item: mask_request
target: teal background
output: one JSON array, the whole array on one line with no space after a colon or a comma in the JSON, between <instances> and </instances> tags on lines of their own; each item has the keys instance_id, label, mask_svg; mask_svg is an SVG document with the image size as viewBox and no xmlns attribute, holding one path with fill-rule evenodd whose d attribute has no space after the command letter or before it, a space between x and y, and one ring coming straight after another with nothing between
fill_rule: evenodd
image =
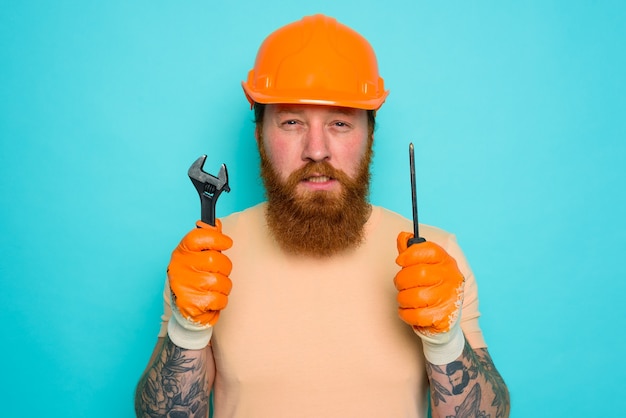
<instances>
[{"instance_id":1,"label":"teal background","mask_svg":"<svg viewBox=\"0 0 626 418\"><path fill-rule=\"evenodd\" d=\"M199 216L199 199L185 172L200 154L209 153L205 168L215 172L222 162L228 165L232 192L219 198L218 217L263 200L250 112L240 88L262 39L273 30L304 15L320 12L332 15L365 35L378 52L380 71L392 93L379 113L371 201L411 216L407 144L415 142L421 221L455 232L472 265L480 287L482 324L492 356L510 387L514 417L584 417L617 416L624 410L624 252L626 99L626 3L618 1L319 1L313 2L271 1L16 1L0 0L0 281L0 340L2 417L132 417L133 390L151 352L158 330L164 274L171 250Z\"/></svg>"}]
</instances>

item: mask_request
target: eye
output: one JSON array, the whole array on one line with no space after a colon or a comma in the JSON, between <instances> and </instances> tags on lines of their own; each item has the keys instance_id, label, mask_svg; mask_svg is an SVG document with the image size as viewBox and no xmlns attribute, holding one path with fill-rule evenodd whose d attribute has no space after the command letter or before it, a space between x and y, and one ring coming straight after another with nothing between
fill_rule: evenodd
<instances>
[{"instance_id":1,"label":"eye","mask_svg":"<svg viewBox=\"0 0 626 418\"><path fill-rule=\"evenodd\" d=\"M280 124L284 126L293 126L298 125L299 121L295 119L288 119L281 121L281 123Z\"/></svg>"},{"instance_id":2,"label":"eye","mask_svg":"<svg viewBox=\"0 0 626 418\"><path fill-rule=\"evenodd\" d=\"M345 121L341 120L336 120L338 121L334 121L331 125L336 128L343 131L343 130L347 130L351 128L351 124Z\"/></svg>"}]
</instances>

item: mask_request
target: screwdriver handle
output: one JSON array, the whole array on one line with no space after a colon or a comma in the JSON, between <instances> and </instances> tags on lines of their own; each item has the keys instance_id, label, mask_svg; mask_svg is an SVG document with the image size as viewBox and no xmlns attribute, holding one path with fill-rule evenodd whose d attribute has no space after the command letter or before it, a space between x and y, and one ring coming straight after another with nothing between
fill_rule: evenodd
<instances>
[{"instance_id":1,"label":"screwdriver handle","mask_svg":"<svg viewBox=\"0 0 626 418\"><path fill-rule=\"evenodd\" d=\"M417 244L422 243L427 241L422 237L414 237L410 239L409 238L407 247L409 247L414 244Z\"/></svg>"}]
</instances>

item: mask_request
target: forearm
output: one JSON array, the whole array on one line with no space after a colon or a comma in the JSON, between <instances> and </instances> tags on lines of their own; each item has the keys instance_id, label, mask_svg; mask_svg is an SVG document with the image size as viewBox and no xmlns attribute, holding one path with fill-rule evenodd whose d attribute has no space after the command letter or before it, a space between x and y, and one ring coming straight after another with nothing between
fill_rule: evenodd
<instances>
[{"instance_id":1,"label":"forearm","mask_svg":"<svg viewBox=\"0 0 626 418\"><path fill-rule=\"evenodd\" d=\"M502 378L494 366L487 349L480 349L474 350L466 343L462 354L457 360L447 365L439 366L427 363L426 367L431 389L432 418L447 417L463 418L489 416L496 418L508 418L510 409L508 390Z\"/></svg>"},{"instance_id":2,"label":"forearm","mask_svg":"<svg viewBox=\"0 0 626 418\"><path fill-rule=\"evenodd\" d=\"M174 410L186 413L190 417L208 417L209 405L209 395L214 369L210 348L199 350L190 350L182 349L173 344L167 336L165 338L155 352L155 356L139 381L135 396L135 408L137 417L152 417L169 416L169 412Z\"/></svg>"}]
</instances>

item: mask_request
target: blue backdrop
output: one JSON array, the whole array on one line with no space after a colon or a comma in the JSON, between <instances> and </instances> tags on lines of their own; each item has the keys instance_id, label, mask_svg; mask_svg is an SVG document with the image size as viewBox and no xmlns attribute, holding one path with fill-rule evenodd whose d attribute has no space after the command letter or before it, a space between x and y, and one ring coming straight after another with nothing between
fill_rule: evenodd
<instances>
[{"instance_id":1,"label":"blue backdrop","mask_svg":"<svg viewBox=\"0 0 626 418\"><path fill-rule=\"evenodd\" d=\"M132 417L133 390L151 352L158 330L164 274L171 250L199 216L199 199L185 172L200 154L209 153L206 167L210 172L227 163L233 192L220 198L218 217L263 200L258 174L251 113L240 88L262 39L279 26L317 12L333 15L365 35L377 50L381 72L391 93L378 116L371 201L411 216L407 144L415 142L421 219L456 233L477 275L481 297L482 325L493 357L511 390L514 417L610 417L624 410L624 316L622 308L626 286L623 274L626 156L625 5L619 1L436 2L409 0L318 1L314 2L259 1L17 1L0 0L0 228L1 399L3 417Z\"/></svg>"}]
</instances>

